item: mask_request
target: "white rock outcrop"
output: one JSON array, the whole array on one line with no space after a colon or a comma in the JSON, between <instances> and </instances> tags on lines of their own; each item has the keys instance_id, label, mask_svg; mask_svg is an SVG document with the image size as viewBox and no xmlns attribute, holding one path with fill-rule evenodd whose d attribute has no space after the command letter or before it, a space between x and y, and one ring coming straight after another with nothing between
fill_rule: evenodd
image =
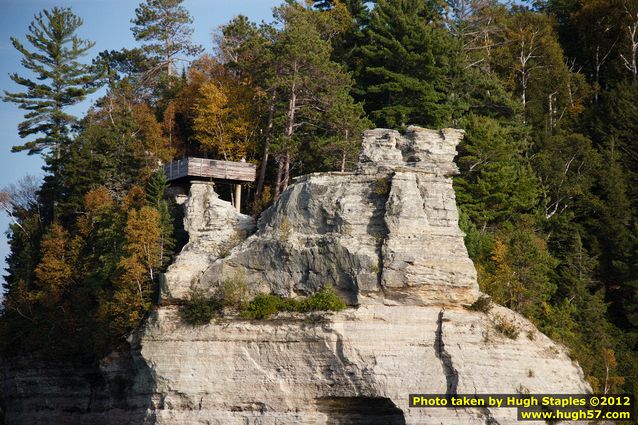
<instances>
[{"instance_id":1,"label":"white rock outcrop","mask_svg":"<svg viewBox=\"0 0 638 425\"><path fill-rule=\"evenodd\" d=\"M408 304L429 304L433 302L473 302L478 294L475 270L464 245L463 234L458 226L458 217L451 177L458 172L453 160L463 132L451 129L439 131L410 127L404 136L397 131L378 129L365 132L360 163L357 171L350 173L316 173L299 178L261 218L254 234L223 256L217 255L211 244L224 244L237 221L245 220L226 203L226 208L216 205L212 210L220 226L204 231L196 228L196 239L190 243L183 259L181 254L163 281L163 298L181 298L192 286L213 290L226 279L240 274L254 292L274 292L288 297L313 293L327 283L334 284L351 305L357 305L373 296ZM201 205L203 193L194 184L188 204ZM192 268L202 275L194 282L192 273L183 274L183 266ZM202 261L208 266L202 271Z\"/></svg>"},{"instance_id":2,"label":"white rock outcrop","mask_svg":"<svg viewBox=\"0 0 638 425\"><path fill-rule=\"evenodd\" d=\"M516 409L409 408L410 393L467 394L502 393L582 393L590 391L579 366L569 358L567 351L536 330L530 322L508 309L496 305L488 314L466 309L479 295L474 267L467 254L460 229L451 178L458 171L452 161L462 133L455 130L435 131L412 127L405 134L381 129L365 132L360 164L356 172L313 174L299 178L261 218L254 231L251 219L238 213L215 195L211 185L193 183L187 205L186 226L192 238L162 280L162 306L155 311L144 328L130 338L130 350L104 359L95 371L35 371L27 365L4 369L3 389L7 403L7 424L158 424L279 425L314 424L385 425L406 424L433 425L516 424ZM332 282L351 307L341 312L306 315L282 313L266 321L247 321L231 315L205 326L192 328L180 322L175 305L194 287L212 291L227 278L241 275L252 293L271 292L294 297L311 293ZM498 330L505 322L514 330L508 337ZM56 394L55 403L44 395L49 392ZM59 382L72 382L74 392L66 387Z\"/></svg>"},{"instance_id":3,"label":"white rock outcrop","mask_svg":"<svg viewBox=\"0 0 638 425\"><path fill-rule=\"evenodd\" d=\"M164 297L170 299L183 299L200 278L202 274L216 259L221 257L249 234L253 233L255 228L255 220L250 216L238 213L234 207L229 203L220 199L214 188L214 183L194 181L190 184L189 196L183 204L185 211L184 227L189 235L189 241L165 273L160 277L160 290Z\"/></svg>"}]
</instances>

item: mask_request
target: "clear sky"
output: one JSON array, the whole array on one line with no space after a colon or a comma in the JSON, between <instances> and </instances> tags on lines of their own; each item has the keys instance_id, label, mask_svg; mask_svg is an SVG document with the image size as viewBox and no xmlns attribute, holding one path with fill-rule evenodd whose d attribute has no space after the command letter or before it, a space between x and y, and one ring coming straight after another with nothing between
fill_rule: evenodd
<instances>
[{"instance_id":1,"label":"clear sky","mask_svg":"<svg viewBox=\"0 0 638 425\"><path fill-rule=\"evenodd\" d=\"M11 44L9 38L14 35L24 42L27 29L35 14L42 10L56 6L69 7L85 21L78 35L97 43L86 59L90 61L91 57L103 50L119 49L123 47L134 47L136 43L130 31L130 21L133 17L135 8L143 0L0 0L0 90L18 91L19 87L10 80L8 74L15 72L26 76L20 64L20 55ZM212 46L211 35L216 28L239 14L244 14L254 21L272 20L271 8L282 2L278 0L185 0L184 5L190 12L194 19L194 41L200 44L210 53ZM17 135L17 124L21 121L24 111L18 109L15 104L0 102L0 187L16 181L26 174L40 176L42 163L39 157L10 152L11 146L23 143ZM4 270L4 259L8 253L5 234L8 224L7 217L0 213L0 264ZM79 115L90 105L90 99L73 109L73 113Z\"/></svg>"}]
</instances>

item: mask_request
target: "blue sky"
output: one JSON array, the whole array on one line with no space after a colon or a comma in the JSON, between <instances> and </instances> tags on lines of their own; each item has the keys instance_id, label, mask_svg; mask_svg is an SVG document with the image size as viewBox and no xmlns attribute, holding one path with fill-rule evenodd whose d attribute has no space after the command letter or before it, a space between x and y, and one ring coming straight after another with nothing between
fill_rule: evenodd
<instances>
[{"instance_id":1,"label":"blue sky","mask_svg":"<svg viewBox=\"0 0 638 425\"><path fill-rule=\"evenodd\" d=\"M96 43L86 60L103 50L110 50L136 46L130 30L130 21L140 0L0 0L0 90L18 91L19 87L10 80L8 74L15 72L26 76L20 64L20 55L11 44L9 39L12 35L23 41L27 29L35 14L42 10L56 6L71 7L75 14L83 18L84 24L80 30L79 35ZM271 8L282 2L278 0L185 0L184 5L190 12L194 20L194 41L200 44L210 53L212 46L211 35L216 28L239 14L244 14L254 21L272 20ZM0 102L0 187L16 181L26 174L40 176L42 163L39 157L10 152L11 146L23 143L17 135L16 125L21 121L23 114L14 104ZM4 259L8 253L8 249L4 233L8 225L7 217L0 213L0 264L4 272ZM91 100L72 108L72 113L79 115L88 108Z\"/></svg>"}]
</instances>

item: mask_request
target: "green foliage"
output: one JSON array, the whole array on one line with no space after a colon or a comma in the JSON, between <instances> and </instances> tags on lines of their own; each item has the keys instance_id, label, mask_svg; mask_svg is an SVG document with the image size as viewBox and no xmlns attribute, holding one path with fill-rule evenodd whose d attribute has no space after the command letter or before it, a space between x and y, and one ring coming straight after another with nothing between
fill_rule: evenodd
<instances>
[{"instance_id":1,"label":"green foliage","mask_svg":"<svg viewBox=\"0 0 638 425\"><path fill-rule=\"evenodd\" d=\"M15 83L26 88L26 92L5 93L4 101L16 103L22 109L26 110L25 119L18 127L18 134L23 138L34 135L39 137L20 146L13 146L13 152L28 150L30 154L39 153L46 149L52 150L46 155L49 160L59 160L63 152L63 148L70 142L70 127L77 119L64 111L67 107L76 104L98 88L93 84L97 76L90 66L84 65L78 61L95 43L78 38L76 32L83 23L70 9L54 7L50 10L44 10L35 16L26 38L35 50L30 51L15 37L11 38L12 45L23 55L22 64L30 73L35 74L35 80L14 73L9 76Z\"/></svg>"},{"instance_id":2,"label":"green foliage","mask_svg":"<svg viewBox=\"0 0 638 425\"><path fill-rule=\"evenodd\" d=\"M479 283L483 291L490 295L495 302L516 310L537 323L544 320L543 306L550 301L556 290L556 285L553 279L553 273L556 261L547 250L544 240L535 233L529 222L521 221L516 226L504 229L496 238L490 260L482 263L479 267Z\"/></svg>"},{"instance_id":3,"label":"green foliage","mask_svg":"<svg viewBox=\"0 0 638 425\"><path fill-rule=\"evenodd\" d=\"M370 14L369 22L364 30L365 40L359 48L358 59L362 64L360 73L357 77L357 90L365 101L365 109L371 119L378 127L401 128L409 124L429 126L439 126L449 122L452 114L452 109L447 101L447 80L450 69L449 51L452 47L452 38L439 24L441 16L438 4L430 1L410 0L379 0Z\"/></svg>"},{"instance_id":4,"label":"green foliage","mask_svg":"<svg viewBox=\"0 0 638 425\"><path fill-rule=\"evenodd\" d=\"M638 122L636 69L633 65L631 29L636 23L636 2L555 0L537 3L537 9L493 3L468 4L410 0L366 2L360 0L287 2L274 10L276 23L258 25L241 16L222 26L215 38L216 56L196 59L177 77L177 63L199 51L190 39L192 19L179 0L147 0L137 8L132 26L140 47L101 53L91 67L78 62L93 44L74 36L82 22L67 9L56 8L37 15L26 36L31 48L12 38L32 78L11 74L13 81L24 88L24 93L5 93L4 98L28 112L17 131L29 141L15 149L45 154L47 166L43 184L21 184L0 192L0 204L11 220L0 330L5 354L94 360L117 345L149 313L159 274L169 264L176 249L181 210L165 197L167 183L158 166L176 155L199 156L212 154L261 161L254 204L259 212L281 195L295 173L352 169L360 147L360 132L372 124L399 129L409 124L462 127L467 134L457 149L460 174L454 181L467 250L477 266L480 288L494 300L526 315L545 333L567 345L595 390L638 392L638 313ZM204 323L223 308L240 309L246 318L266 318L279 311L304 312L342 309L341 299L327 289L301 300L262 295L248 302L244 280L237 276L223 282L212 301L202 294L193 294L193 322ZM79 122L66 111L103 82L109 82L109 90ZM372 201L388 194L389 187L385 178L371 185ZM282 220L279 232L283 243L291 236L290 223ZM507 323L496 324L512 337L515 333ZM480 299L473 308L487 311L489 304ZM230 251L231 245L220 247L220 255Z\"/></svg>"},{"instance_id":5,"label":"green foliage","mask_svg":"<svg viewBox=\"0 0 638 425\"><path fill-rule=\"evenodd\" d=\"M287 309L287 303L283 297L271 294L259 294L249 302L242 306L240 313L241 317L248 319L266 319L278 312Z\"/></svg>"},{"instance_id":6,"label":"green foliage","mask_svg":"<svg viewBox=\"0 0 638 425\"><path fill-rule=\"evenodd\" d=\"M372 191L373 194L380 197L387 197L391 189L390 184L390 178L379 178L374 181Z\"/></svg>"},{"instance_id":7,"label":"green foliage","mask_svg":"<svg viewBox=\"0 0 638 425\"><path fill-rule=\"evenodd\" d=\"M346 304L338 295L330 285L327 285L319 291L299 302L297 310L302 312L321 311L340 311L346 308Z\"/></svg>"},{"instance_id":8,"label":"green foliage","mask_svg":"<svg viewBox=\"0 0 638 425\"><path fill-rule=\"evenodd\" d=\"M174 201L167 199L168 180L162 168L153 174L147 182L145 190L148 203L156 209L159 213L160 226L161 230L160 237L160 266L168 266L172 258L171 254L175 251L176 245L175 230L174 221L176 205L174 205Z\"/></svg>"},{"instance_id":9,"label":"green foliage","mask_svg":"<svg viewBox=\"0 0 638 425\"><path fill-rule=\"evenodd\" d=\"M154 173L158 160L170 158L158 124L149 108L131 101L119 88L114 88L104 101L103 108L95 108L84 121L75 140L59 163L62 167L56 176L48 176L32 203L33 211L13 208L20 216L12 244L24 246L9 260L11 276L7 278L8 291L5 305L12 306L3 317L7 324L4 336L14 343L10 350L23 350L45 358L55 357L82 358L100 355L117 345L131 330L139 325L151 307L158 275L168 264L174 249L173 210L165 198L165 176ZM50 205L52 198L57 204L57 224L49 225L50 215L41 216L43 202ZM55 250L42 243L42 235L57 232ZM64 319L59 318L61 309L65 311Z\"/></svg>"},{"instance_id":10,"label":"green foliage","mask_svg":"<svg viewBox=\"0 0 638 425\"><path fill-rule=\"evenodd\" d=\"M600 156L592 146L591 142L586 136L575 133L566 134L562 131L542 138L537 144L538 153L534 157L533 163L540 182L542 205L546 217L550 218L556 214L561 214L581 198L587 196L591 191L595 178L594 172L601 160Z\"/></svg>"},{"instance_id":11,"label":"green foliage","mask_svg":"<svg viewBox=\"0 0 638 425\"><path fill-rule=\"evenodd\" d=\"M491 299L489 296L481 295L477 300L472 303L469 307L470 310L482 312L487 314L492 308L493 307Z\"/></svg>"},{"instance_id":12,"label":"green foliage","mask_svg":"<svg viewBox=\"0 0 638 425\"><path fill-rule=\"evenodd\" d=\"M471 115L460 121L466 132L464 139L459 147L459 156L458 163L462 175L455 180L455 188L461 209L470 221L483 228L512 218L517 214L532 211L536 204L539 190L537 181L532 170L527 164L523 155L525 147L517 128L507 128L490 118Z\"/></svg>"},{"instance_id":13,"label":"green foliage","mask_svg":"<svg viewBox=\"0 0 638 425\"><path fill-rule=\"evenodd\" d=\"M236 274L235 275L223 281L220 292L220 299L225 307L240 308L245 302L248 295L248 287L242 274Z\"/></svg>"},{"instance_id":14,"label":"green foliage","mask_svg":"<svg viewBox=\"0 0 638 425\"><path fill-rule=\"evenodd\" d=\"M181 319L186 323L192 326L199 326L208 324L214 317L220 313L221 305L219 301L214 298L208 297L202 290L192 290L189 294L189 299L179 307L179 314Z\"/></svg>"},{"instance_id":15,"label":"green foliage","mask_svg":"<svg viewBox=\"0 0 638 425\"><path fill-rule=\"evenodd\" d=\"M193 22L189 13L181 4L184 0L147 0L135 9L135 18L131 21L134 25L131 29L136 40L145 42L143 50L154 63L154 68L148 71L156 71L163 68L170 77L175 71L175 64L189 56L194 56L202 52L202 48L192 43L191 38L193 30L190 26Z\"/></svg>"},{"instance_id":16,"label":"green foliage","mask_svg":"<svg viewBox=\"0 0 638 425\"><path fill-rule=\"evenodd\" d=\"M340 311L346 308L346 304L338 295L330 285L326 285L324 288L308 297L300 300L296 299L286 298L271 294L259 294L249 302L244 304L241 309L240 313L243 318L252 319L266 319L278 312L283 311L301 312L305 313L319 311Z\"/></svg>"}]
</instances>

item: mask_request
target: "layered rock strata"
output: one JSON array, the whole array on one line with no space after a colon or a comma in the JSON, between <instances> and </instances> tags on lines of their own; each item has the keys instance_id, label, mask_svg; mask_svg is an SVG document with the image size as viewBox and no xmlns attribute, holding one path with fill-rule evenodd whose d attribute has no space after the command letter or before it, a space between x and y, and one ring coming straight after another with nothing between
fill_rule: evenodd
<instances>
[{"instance_id":1,"label":"layered rock strata","mask_svg":"<svg viewBox=\"0 0 638 425\"><path fill-rule=\"evenodd\" d=\"M434 131L411 127L404 136L394 131L377 129L365 133L360 164L356 172L315 174L299 178L255 225L250 218L236 213L230 204L220 200L209 185L195 183L186 204L186 224L192 238L162 280L162 304L141 330L130 337L130 350L108 357L92 370L35 369L27 363L4 367L3 386L8 424L248 424L273 425L314 424L387 425L401 424L440 425L517 424L515 409L409 408L409 393L583 393L589 390L578 365L571 361L565 349L537 331L530 322L499 305L487 313L471 311L465 307L479 296L475 272L462 240L450 177L457 172L452 160L462 133L454 130ZM180 322L176 306L194 287L212 292L228 278L242 278L252 293L271 292L294 297L311 293L331 282L351 306L342 312L307 315L282 313L267 321L247 321L231 315L205 326L192 328ZM511 330L506 337L502 331L504 324Z\"/></svg>"}]
</instances>

